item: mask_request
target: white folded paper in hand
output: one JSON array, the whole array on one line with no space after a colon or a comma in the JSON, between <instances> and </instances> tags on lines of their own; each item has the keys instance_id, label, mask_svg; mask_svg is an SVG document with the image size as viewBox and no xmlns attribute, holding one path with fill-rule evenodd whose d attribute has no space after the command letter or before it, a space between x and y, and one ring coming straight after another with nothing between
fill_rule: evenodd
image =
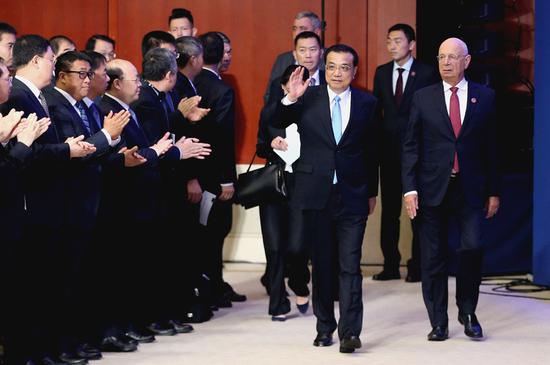
<instances>
[{"instance_id":1,"label":"white folded paper in hand","mask_svg":"<svg viewBox=\"0 0 550 365\"><path fill-rule=\"evenodd\" d=\"M202 198L200 204L200 210L199 223L204 226L206 226L208 221L208 219L213 203L217 196L213 194L205 190L204 190L202 194Z\"/></svg>"},{"instance_id":2,"label":"white folded paper in hand","mask_svg":"<svg viewBox=\"0 0 550 365\"><path fill-rule=\"evenodd\" d=\"M292 172L292 168L291 166L300 156L300 151L301 145L300 136L298 132L298 125L294 123L285 128L286 136L285 140L288 146L287 151L274 150L281 158L286 164L285 171Z\"/></svg>"}]
</instances>

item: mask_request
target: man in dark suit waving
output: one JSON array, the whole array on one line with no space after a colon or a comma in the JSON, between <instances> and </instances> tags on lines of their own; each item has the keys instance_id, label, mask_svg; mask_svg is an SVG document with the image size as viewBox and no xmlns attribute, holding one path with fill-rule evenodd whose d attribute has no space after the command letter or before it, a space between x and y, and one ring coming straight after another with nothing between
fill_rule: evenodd
<instances>
[{"instance_id":1,"label":"man in dark suit waving","mask_svg":"<svg viewBox=\"0 0 550 365\"><path fill-rule=\"evenodd\" d=\"M389 28L386 43L388 51L392 57L392 61L378 67L375 74L373 94L379 99L378 109L381 115L381 145L380 174L381 196L381 227L380 242L384 260L383 271L373 276L373 280L388 280L400 278L399 268L401 256L398 248L402 199L401 176L401 139L408 121L412 97L415 91L438 81L437 73L434 68L418 61L411 56L415 46L415 33L412 27L406 24L396 24ZM407 265L408 270L406 278L407 282L420 282L420 250L415 223L413 228L412 256Z\"/></svg>"},{"instance_id":2,"label":"man in dark suit waving","mask_svg":"<svg viewBox=\"0 0 550 365\"><path fill-rule=\"evenodd\" d=\"M358 57L354 48L340 44L330 47L326 52L326 80L328 85L308 87L309 80L303 81L301 67L292 74L289 83L289 92L280 104L281 118L273 118L274 126L285 127L293 122L297 122L301 140L301 155L295 170L295 199L298 206L305 211L306 219L314 227L312 241L313 285L313 301L314 313L317 318L317 336L313 342L314 346L331 346L333 333L337 326L334 314L333 289L334 262L333 253L337 248L339 259L339 294L340 316L338 331L340 342L340 352L349 353L361 346L360 335L362 324L362 277L360 268L361 248L368 215L374 210L378 186L377 132L374 118L376 99L368 93L349 87L357 71Z\"/></svg>"},{"instance_id":3,"label":"man in dark suit waving","mask_svg":"<svg viewBox=\"0 0 550 365\"><path fill-rule=\"evenodd\" d=\"M456 279L456 297L459 310L458 321L465 326L465 333L469 338L478 339L483 337L482 330L475 314L479 293L482 259L482 226L484 218L490 218L497 212L499 205L499 187L495 116L495 95L493 90L465 79L464 72L471 60L466 44L458 38L449 38L440 45L438 57L439 69L443 82L419 90L413 97L410 120L403 144L402 175L406 209L410 218L415 218L419 212L422 261L422 280L423 298L429 314L432 330L428 335L429 341L442 341L448 338L447 241L448 221L451 214L457 217L460 232L459 263Z\"/></svg>"}]
</instances>

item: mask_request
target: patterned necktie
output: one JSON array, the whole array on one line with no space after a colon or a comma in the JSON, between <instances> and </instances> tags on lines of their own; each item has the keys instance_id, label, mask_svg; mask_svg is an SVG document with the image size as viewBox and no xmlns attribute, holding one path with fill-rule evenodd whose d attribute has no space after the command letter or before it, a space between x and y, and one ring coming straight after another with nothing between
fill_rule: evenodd
<instances>
[{"instance_id":1,"label":"patterned necktie","mask_svg":"<svg viewBox=\"0 0 550 365\"><path fill-rule=\"evenodd\" d=\"M42 92L40 92L38 98L41 105L45 112L48 117L50 116L48 108L47 103L44 96Z\"/></svg>"},{"instance_id":2,"label":"patterned necktie","mask_svg":"<svg viewBox=\"0 0 550 365\"><path fill-rule=\"evenodd\" d=\"M401 103L403 96L403 79L402 75L405 70L404 68L398 68L397 70L399 74L397 79L395 93L394 97L397 107L399 107Z\"/></svg>"},{"instance_id":3,"label":"patterned necktie","mask_svg":"<svg viewBox=\"0 0 550 365\"><path fill-rule=\"evenodd\" d=\"M83 101L78 101L76 104L77 108L78 108L81 119L88 134L88 135L92 135L89 121Z\"/></svg>"},{"instance_id":4,"label":"patterned necktie","mask_svg":"<svg viewBox=\"0 0 550 365\"><path fill-rule=\"evenodd\" d=\"M341 139L342 133L342 120L340 104L340 98L338 95L334 97L334 104L331 118L332 120L332 127L335 140L337 145ZM336 170L333 179L333 184L337 184Z\"/></svg>"},{"instance_id":5,"label":"patterned necktie","mask_svg":"<svg viewBox=\"0 0 550 365\"><path fill-rule=\"evenodd\" d=\"M452 127L456 138L458 138L459 133L461 128L461 117L460 112L459 99L457 94L458 88L456 87L451 87L450 89L452 93L450 99L450 106L449 111ZM459 168L457 154L455 151L453 170L455 172L459 172Z\"/></svg>"}]
</instances>

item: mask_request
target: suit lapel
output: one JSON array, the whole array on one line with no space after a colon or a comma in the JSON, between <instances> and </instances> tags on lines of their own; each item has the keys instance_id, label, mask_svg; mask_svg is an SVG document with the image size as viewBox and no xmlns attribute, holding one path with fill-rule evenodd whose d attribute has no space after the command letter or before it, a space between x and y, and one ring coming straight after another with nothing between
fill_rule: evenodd
<instances>
[{"instance_id":1,"label":"suit lapel","mask_svg":"<svg viewBox=\"0 0 550 365\"><path fill-rule=\"evenodd\" d=\"M321 108L320 113L320 117L321 123L324 127L327 133L329 138L333 144L337 144L336 143L332 126L330 107L330 102L328 94L327 87L322 85L318 90L317 97L321 99L320 102Z\"/></svg>"},{"instance_id":2,"label":"suit lapel","mask_svg":"<svg viewBox=\"0 0 550 365\"><path fill-rule=\"evenodd\" d=\"M468 126L471 119L475 111L477 106L477 102L479 98L478 88L472 82L468 82L468 92L466 104L466 109L465 114L462 125L460 131L458 138L463 134L464 129Z\"/></svg>"},{"instance_id":3,"label":"suit lapel","mask_svg":"<svg viewBox=\"0 0 550 365\"><path fill-rule=\"evenodd\" d=\"M413 62L409 71L409 74L407 78L407 81L404 88L403 96L403 100L406 98L410 97L411 93L412 95L413 86L416 80L416 75L417 69L416 64L417 66L416 60L413 59ZM400 104L403 105L403 102Z\"/></svg>"},{"instance_id":4,"label":"suit lapel","mask_svg":"<svg viewBox=\"0 0 550 365\"><path fill-rule=\"evenodd\" d=\"M449 115L447 110L444 93L443 85L442 83L434 86L434 100L441 114L443 114L445 123L443 124L447 125L444 127L453 138L456 138L454 133Z\"/></svg>"},{"instance_id":5,"label":"suit lapel","mask_svg":"<svg viewBox=\"0 0 550 365\"><path fill-rule=\"evenodd\" d=\"M89 138L90 134L87 130L81 117L67 99L60 93L54 89L52 92L54 96L57 100L57 103L61 106L65 108L66 112L68 112L72 121L72 123L76 131L77 135L83 135Z\"/></svg>"},{"instance_id":6,"label":"suit lapel","mask_svg":"<svg viewBox=\"0 0 550 365\"><path fill-rule=\"evenodd\" d=\"M358 111L357 110L358 106L357 97L357 93L355 93L353 88L351 88L350 91L351 92L350 99L350 111L349 120L347 126L344 131L341 139L340 140L339 145L341 145L344 141L347 136L351 133L350 130L354 127L354 123L355 121L354 116L357 115Z\"/></svg>"}]
</instances>

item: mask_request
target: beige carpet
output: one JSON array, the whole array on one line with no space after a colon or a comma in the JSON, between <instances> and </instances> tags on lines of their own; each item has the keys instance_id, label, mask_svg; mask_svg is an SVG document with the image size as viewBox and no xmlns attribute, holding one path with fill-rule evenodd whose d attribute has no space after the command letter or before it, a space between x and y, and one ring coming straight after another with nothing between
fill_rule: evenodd
<instances>
[{"instance_id":1,"label":"beige carpet","mask_svg":"<svg viewBox=\"0 0 550 365\"><path fill-rule=\"evenodd\" d=\"M96 365L228 365L233 364L260 365L385 364L459 364L463 365L488 364L550 364L550 301L481 295L478 311L478 315L486 336L485 341L475 342L466 338L456 319L457 311L454 302L454 279L449 280L450 303L449 318L450 339L440 343L427 342L426 335L430 329L421 296L420 284L410 284L403 281L375 282L369 278L379 268L365 268L363 286L364 309L363 348L351 355L339 354L337 343L327 348L312 347L312 341L315 336L315 319L310 309L306 316L300 316L294 306L291 318L282 323L272 322L267 314L268 299L258 281L264 266L249 264L228 264L224 278L232 283L237 291L247 294L248 302L236 303L233 308L219 310L211 321L195 325L195 332L171 337L159 337L156 343L141 345L137 352L129 354L107 354L103 360L91 362Z\"/></svg>"}]
</instances>

